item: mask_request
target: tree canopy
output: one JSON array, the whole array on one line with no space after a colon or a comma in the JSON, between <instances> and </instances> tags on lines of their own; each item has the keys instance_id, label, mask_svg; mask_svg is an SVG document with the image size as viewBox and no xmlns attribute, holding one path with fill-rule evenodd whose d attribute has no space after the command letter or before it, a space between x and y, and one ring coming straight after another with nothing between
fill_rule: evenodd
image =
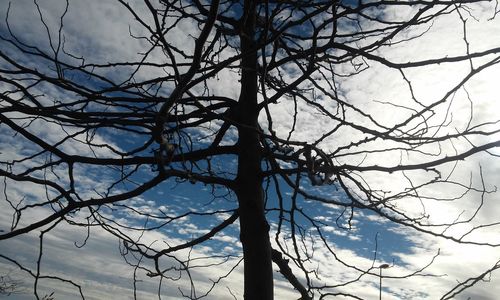
<instances>
[{"instance_id":1,"label":"tree canopy","mask_svg":"<svg viewBox=\"0 0 500 300\"><path fill-rule=\"evenodd\" d=\"M385 291L397 297L450 299L487 279L499 266L497 257L477 261L464 277L447 279L436 295L411 282L431 282L446 275L431 269L457 248L497 254L500 241L495 235L500 219L494 215L500 138L495 83L500 57L500 42L495 39L497 2L478 0L434 1L412 0L407 1L227 0L89 1L43 2L34 0L0 4L4 23L0 27L0 168L3 193L1 204L0 259L31 277L37 300L46 294L45 282L61 282L85 299L86 285L61 271L45 272L45 256L91 248L92 239L106 236L121 255L124 267L104 267L118 276L129 271L133 297L141 297L143 281L154 280L158 297L269 299L291 297L306 299L371 299L382 289L382 278L392 283ZM13 248L30 238L31 262ZM74 241L73 247L57 246L56 239Z\"/></svg>"}]
</instances>

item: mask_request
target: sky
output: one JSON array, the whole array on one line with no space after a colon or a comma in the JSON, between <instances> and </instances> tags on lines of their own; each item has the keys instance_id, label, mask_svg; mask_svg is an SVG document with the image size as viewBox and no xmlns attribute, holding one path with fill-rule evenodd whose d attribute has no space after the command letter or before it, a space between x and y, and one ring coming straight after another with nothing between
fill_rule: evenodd
<instances>
[{"instance_id":1,"label":"sky","mask_svg":"<svg viewBox=\"0 0 500 300\"><path fill-rule=\"evenodd\" d=\"M494 247L457 243L449 239L439 238L391 222L369 211L357 211L349 229L338 228L335 221L346 222L340 209L330 204L313 202L299 198L300 205L312 216L324 223L322 228L329 245L344 264L333 258L324 244L313 242L319 237L313 232L310 239L305 239L304 246L314 250L314 258L308 266L319 269L319 276L324 283L335 285L356 279L361 275L348 266L372 270L351 284L337 290L355 294L364 299L376 299L379 291L378 266L388 262L389 268L383 270L383 299L439 299L459 283L478 276L499 262L500 250ZM121 246L118 240L100 227L84 228L62 223L44 236L42 275L58 276L70 279L81 286L86 299L134 299L134 275L138 299L151 299L160 294L162 299L182 299L182 293L191 293L185 275L181 280L160 282L126 263L120 252ZM64 22L65 49L86 58L88 63L131 60L144 50L144 40L130 38L130 32L139 35L142 30L124 8L113 1L71 1ZM445 15L427 30L425 26L402 33L398 39L411 38L406 42L392 41L391 47L384 47L383 55L392 61L401 62L463 55L468 47L473 52L500 46L500 19L492 19L495 3L470 5L470 13ZM159 230L142 233L129 230L128 234L151 246L175 245L205 233L209 227L229 216L227 210L236 209L236 201L222 189L214 192L199 183L192 185L167 182L126 203L134 208L146 212L163 211L173 215L191 211L221 210L214 216L193 215L175 220ZM406 82L399 72L370 61L366 70L355 76L338 80L338 87L344 98L375 116L385 125L397 124L412 111L397 109L398 105L419 106L411 98ZM191 275L197 286L197 297L211 289L211 280L223 277L206 299L242 299L242 264L239 256L238 225L237 221L202 246L178 254L197 258ZM497 88L500 66L494 65L475 76L437 109L431 124L448 124L444 130L460 130L469 124L492 123L479 129L490 130L497 128L499 106ZM471 191L455 201L433 201L432 197L457 197L465 190L460 186L442 182L422 191L425 203L405 198L394 202L400 209L419 215L424 209L432 222L442 223L469 218L481 206L473 222L474 226L500 222L499 192ZM424 105L438 101L463 78L470 68L469 61L406 69L405 76L412 84L414 98ZM499 180L500 160L492 154L482 153L457 163L444 165L441 169L451 180L494 191ZM9 29L23 40L44 49L50 47L46 29L42 24L33 1L21 0L10 2ZM0 241L0 254L14 258L28 268L36 269L40 232L36 231L8 240ZM294 139L308 141L317 138L317 133L334 126L309 105L300 104ZM4 198L34 201L46 193L42 187L20 183L10 185L0 199L0 229L10 228L12 214ZM76 170L82 195L95 197L112 183L113 170L83 168ZM0 124L0 161L4 162L30 155L34 150L30 144L14 135L4 126ZM500 272L487 275L488 282L480 282L455 299L494 299L500 292ZM394 193L408 187L408 182L398 174L367 173L362 177L370 186ZM402 157L392 153L371 155L345 155L343 159L348 163L394 165L399 161L418 162L423 158L417 155ZM73 284L43 278L39 283L40 295L54 293L55 299L82 299L77 289ZM0 273L22 281L22 287L11 299L32 299L33 282L20 268L0 258ZM64 9L59 0L38 2L53 41L58 40L57 31ZM292 125L290 119L296 110L291 102L283 100L271 107L276 131L285 135ZM195 44L186 36L199 32L195 25L186 21L178 24L169 35L170 41L189 53ZM239 91L234 88L237 79L232 72L221 72L211 87L214 93L237 99ZM63 128L37 120L29 129L47 141L55 143L65 134ZM136 225L155 222L118 207L116 211L102 210L103 215L124 224ZM488 226L467 235L467 240L500 244L499 226ZM321 144L325 149L333 149L359 138L356 132L345 128ZM133 136L125 137L109 132L96 135L97 141L123 148L134 143ZM275 299L297 299L298 295L276 270ZM313 187L304 182L304 187L315 193L342 200L345 195L333 187ZM458 237L472 229L471 224L461 224L447 229L443 226L430 229ZM468 143L458 139L454 144L444 142L436 155L466 149ZM38 209L24 214L19 225L41 218L50 211ZM77 143L65 143L60 147L69 153L89 153L89 149ZM234 160L225 158L214 162L215 167L228 172L235 169ZM383 13L389 18L404 18L410 11L388 7ZM62 99L69 96L43 85L37 88L39 93ZM0 34L6 34L5 16L9 5L4 1L0 6ZM136 73L137 78L153 78L162 74L161 70L150 68ZM471 144L499 141L498 133L487 136L471 137ZM417 183L428 179L429 173L414 171L407 174ZM467 18L467 42L463 38L463 24L459 17ZM362 124L369 121L351 111L350 116ZM495 57L488 56L473 61L475 67ZM145 9L138 1L136 9L149 21ZM105 149L98 149L97 156L114 156ZM376 141L366 146L378 149L386 146ZM161 53L152 53L151 60L161 60ZM74 219L85 222L84 215L75 214ZM268 201L272 206L278 199L271 195ZM126 78L127 72L108 75ZM282 193L290 198L292 191L285 188ZM278 228L271 224L271 236ZM424 151L436 152L434 145ZM39 60L27 61L36 67ZM202 264L215 264L205 269ZM165 258L165 266L173 262ZM225 277L234 266L234 272ZM491 151L499 155L498 148ZM177 276L174 269L170 275Z\"/></svg>"}]
</instances>

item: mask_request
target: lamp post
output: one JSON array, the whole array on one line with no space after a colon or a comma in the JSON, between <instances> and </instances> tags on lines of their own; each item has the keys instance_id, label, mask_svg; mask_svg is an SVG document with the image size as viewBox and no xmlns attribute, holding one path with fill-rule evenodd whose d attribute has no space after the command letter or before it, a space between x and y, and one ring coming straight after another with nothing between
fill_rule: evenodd
<instances>
[{"instance_id":1,"label":"lamp post","mask_svg":"<svg viewBox=\"0 0 500 300\"><path fill-rule=\"evenodd\" d=\"M384 263L379 266L379 277L380 281L379 288L379 300L382 300L382 269L386 269L389 268L389 264Z\"/></svg>"}]
</instances>

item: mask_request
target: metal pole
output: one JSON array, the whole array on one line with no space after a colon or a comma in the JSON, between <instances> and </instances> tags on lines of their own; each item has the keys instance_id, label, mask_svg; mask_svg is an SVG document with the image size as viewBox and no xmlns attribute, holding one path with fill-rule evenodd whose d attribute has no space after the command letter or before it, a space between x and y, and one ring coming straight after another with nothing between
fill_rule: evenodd
<instances>
[{"instance_id":1,"label":"metal pole","mask_svg":"<svg viewBox=\"0 0 500 300\"><path fill-rule=\"evenodd\" d=\"M380 267L379 270L380 271L379 278L380 282L379 287L379 300L382 300L382 267Z\"/></svg>"},{"instance_id":2,"label":"metal pole","mask_svg":"<svg viewBox=\"0 0 500 300\"><path fill-rule=\"evenodd\" d=\"M388 264L381 264L379 267L379 300L382 300L382 269L385 269L390 267L390 265Z\"/></svg>"}]
</instances>

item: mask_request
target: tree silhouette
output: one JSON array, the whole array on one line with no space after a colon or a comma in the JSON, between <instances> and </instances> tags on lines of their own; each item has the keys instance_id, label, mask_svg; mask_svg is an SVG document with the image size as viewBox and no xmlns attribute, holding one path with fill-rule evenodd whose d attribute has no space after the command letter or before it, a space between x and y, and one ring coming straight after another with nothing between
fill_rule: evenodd
<instances>
[{"instance_id":1,"label":"tree silhouette","mask_svg":"<svg viewBox=\"0 0 500 300\"><path fill-rule=\"evenodd\" d=\"M119 0L116 7L127 11L128 36L138 48L122 50L126 53L94 53L78 42L67 15L73 11L68 0L57 18L43 10L37 0L32 3L38 18L31 26L42 28L44 35L36 36L23 33L11 16L15 6L7 2L0 38L0 126L3 148L10 144L14 149L2 152L0 174L3 178L5 211L14 221L0 233L2 244L28 232L40 232L37 270L30 273L36 279L44 277L40 274L44 236L63 224L89 229L100 228L121 239L120 251L128 264L152 277L175 281L181 278L191 281L191 291L183 296L194 299L204 297L243 260L245 299L273 299L273 263L303 299L336 297L364 299L349 287L366 275L378 276L377 255L370 267L359 266L342 259L323 227L332 224L343 230L368 213L418 232L464 244L499 246L495 242L469 239L474 233L497 224L475 222L487 194L493 192L477 166L474 181L453 175L461 170L461 162L480 152L496 157L492 150L500 145L498 120L477 120L474 96L468 93L467 83L500 62L500 47L477 48L471 43L467 28L476 17L474 9L489 1L472 0L448 1L399 1L221 0L205 1L145 0L137 4ZM401 57L401 49L407 49L433 33L436 22L452 19L462 26L457 32L462 48L443 52L413 53L412 57ZM210 199L187 198L183 212L167 210L157 199L142 207L133 204L140 196L147 200L151 191L163 190L166 204L172 187L187 185L212 195ZM194 258L189 254L229 228L238 223L242 252ZM143 241L141 236L193 219L205 220L205 232L181 242ZM353 274L353 278L331 283L322 278L321 267L314 264L314 250L321 248ZM415 70L429 70L429 76L450 65L461 67L435 94L426 94L426 88L414 82ZM473 214L457 214L453 220L439 221L430 209L436 204L454 205L472 194L478 200ZM205 290L198 293L193 270L228 263L231 267ZM367 80L377 80L378 89L404 91L392 99L359 99L355 91L367 88ZM498 268L497 264L480 276L451 288L447 299L484 278ZM328 210L337 217L328 223L309 208ZM468 104L465 117L457 117L452 113L456 102ZM387 71L393 78L385 82L370 73L372 69ZM421 274L428 264L424 262L420 270L392 278L407 278ZM468 230L457 235L452 229L459 225L470 224ZM494 20L497 8L491 7L488 17ZM453 192L441 193L442 186L452 186ZM357 82L356 90L348 87L345 82ZM15 257L0 256L17 265ZM203 210L192 208L202 202Z\"/></svg>"},{"instance_id":2,"label":"tree silhouette","mask_svg":"<svg viewBox=\"0 0 500 300\"><path fill-rule=\"evenodd\" d=\"M13 279L8 274L4 275L0 275L0 295L7 296L18 293L21 288L20 287L22 283L21 281Z\"/></svg>"}]
</instances>

